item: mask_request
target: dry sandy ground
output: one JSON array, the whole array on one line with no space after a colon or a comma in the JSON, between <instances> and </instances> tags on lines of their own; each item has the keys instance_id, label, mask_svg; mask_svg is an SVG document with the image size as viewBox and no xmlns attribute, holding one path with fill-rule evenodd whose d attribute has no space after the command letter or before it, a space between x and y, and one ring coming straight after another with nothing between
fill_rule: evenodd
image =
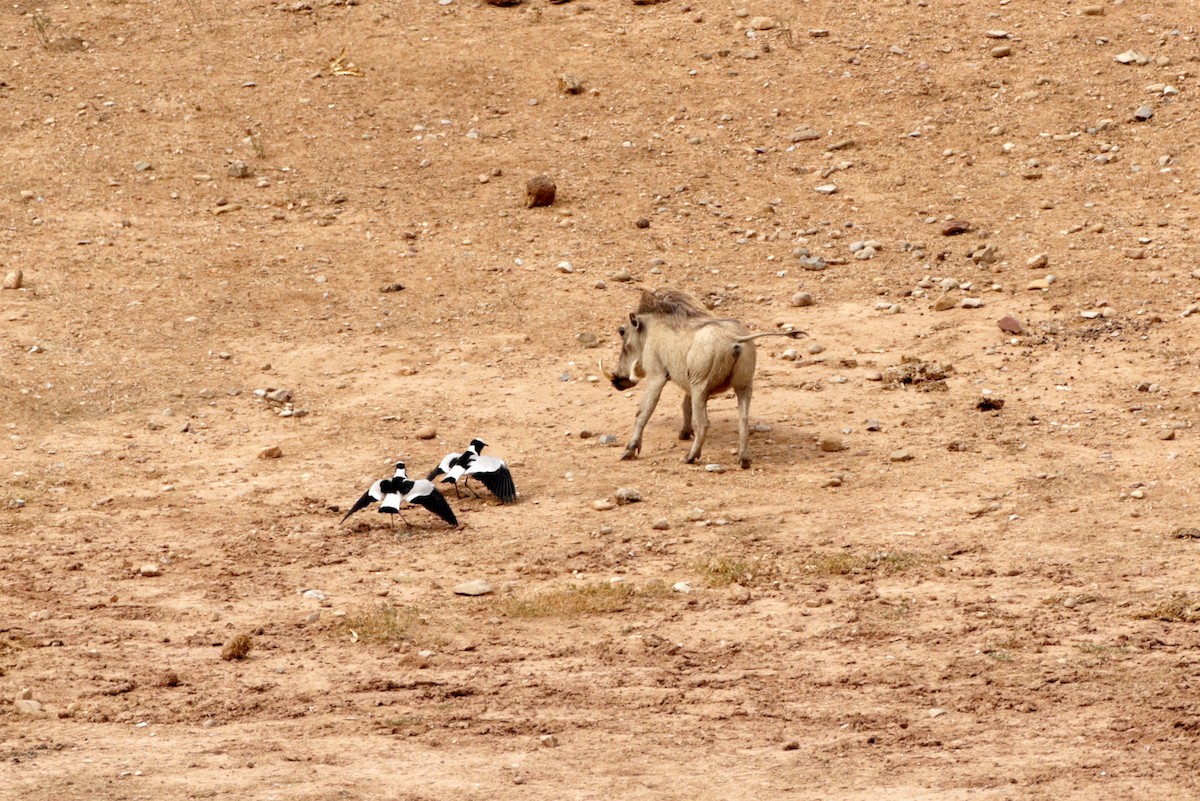
<instances>
[{"instance_id":1,"label":"dry sandy ground","mask_svg":"<svg viewBox=\"0 0 1200 801\"><path fill-rule=\"evenodd\" d=\"M529 2L503 9L470 0L17 2L0 11L0 275L22 269L23 288L0 291L0 549L0 798L430 799L434 798L1161 799L1200 796L1196 459L1197 278L1197 5L1192 2L846 2ZM762 331L790 323L811 334L789 361L782 341L760 347L752 469L712 472L680 462L678 390L668 389L636 462L598 437L628 438L638 397L595 381L597 355L616 358L616 327L642 287L683 287ZM420 473L476 435L513 463L520 503L451 498L464 525L454 531L417 509L404 527L368 511L338 526L348 505L399 457ZM735 465L735 403L719 397L704 461ZM953 368L943 384L891 382L906 357ZM554 206L524 209L525 180L544 171L560 188ZM982 299L982 307L934 310L944 278L970 284L945 300ZM254 390L281 388L306 415L283 416ZM596 511L621 486L641 491L643 502ZM455 596L453 586L477 578L495 587L483 597ZM222 659L224 647L244 633L254 646L243 660ZM874 259L856 259L851 243L879 242ZM559 91L563 72L583 79L583 93ZM996 327L1005 313L1020 318L1019 336ZM796 252L825 258L825 270L808 270ZM972 230L943 237L952 217Z\"/></svg>"}]
</instances>

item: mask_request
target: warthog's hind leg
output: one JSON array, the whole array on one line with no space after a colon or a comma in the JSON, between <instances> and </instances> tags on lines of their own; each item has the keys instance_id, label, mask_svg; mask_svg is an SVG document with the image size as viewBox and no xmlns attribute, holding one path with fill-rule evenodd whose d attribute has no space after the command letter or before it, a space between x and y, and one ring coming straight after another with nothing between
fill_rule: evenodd
<instances>
[{"instance_id":1,"label":"warthog's hind leg","mask_svg":"<svg viewBox=\"0 0 1200 801\"><path fill-rule=\"evenodd\" d=\"M735 390L737 395L739 419L738 425L739 429L739 453L740 467L747 470L751 464L749 444L749 412L752 393L752 387L748 385Z\"/></svg>"},{"instance_id":2,"label":"warthog's hind leg","mask_svg":"<svg viewBox=\"0 0 1200 801\"><path fill-rule=\"evenodd\" d=\"M622 460L634 459L640 451L642 440L643 431L656 406L662 391L668 379L664 373L664 376L648 378L631 439L622 456Z\"/></svg>"},{"instance_id":3,"label":"warthog's hind leg","mask_svg":"<svg viewBox=\"0 0 1200 801\"><path fill-rule=\"evenodd\" d=\"M679 435L680 441L686 441L692 439L693 435L692 410L692 400L690 394L685 393L682 403L682 426Z\"/></svg>"},{"instance_id":4,"label":"warthog's hind leg","mask_svg":"<svg viewBox=\"0 0 1200 801\"><path fill-rule=\"evenodd\" d=\"M705 441L709 423L706 409L708 395L704 387L693 386L690 394L691 400L692 420L695 431L695 438L688 454L684 461L689 464L694 463L700 455Z\"/></svg>"}]
</instances>

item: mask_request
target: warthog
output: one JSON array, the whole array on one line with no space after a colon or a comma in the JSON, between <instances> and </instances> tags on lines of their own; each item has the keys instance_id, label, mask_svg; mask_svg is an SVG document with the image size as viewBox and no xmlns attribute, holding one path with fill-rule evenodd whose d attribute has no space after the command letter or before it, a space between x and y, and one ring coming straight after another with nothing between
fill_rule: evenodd
<instances>
[{"instance_id":1,"label":"warthog","mask_svg":"<svg viewBox=\"0 0 1200 801\"><path fill-rule=\"evenodd\" d=\"M739 458L742 469L750 467L749 434L749 411L756 360L755 339L767 336L803 337L800 331L751 334L738 320L713 317L693 296L677 290L662 289L653 291L643 290L637 312L630 312L628 324L621 326L622 350L615 372L606 371L601 360L600 370L617 390L626 390L645 377L646 386L631 439L621 459L632 459L639 453L644 429L667 382L672 380L684 390L681 441L695 438L685 461L692 464L700 455L708 429L707 402L711 395L733 389L738 399L739 415Z\"/></svg>"}]
</instances>

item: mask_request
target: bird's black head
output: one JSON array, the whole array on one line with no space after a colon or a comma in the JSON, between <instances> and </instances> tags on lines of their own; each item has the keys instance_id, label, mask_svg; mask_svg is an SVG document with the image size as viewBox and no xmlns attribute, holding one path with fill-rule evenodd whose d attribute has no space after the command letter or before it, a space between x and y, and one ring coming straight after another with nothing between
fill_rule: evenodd
<instances>
[{"instance_id":1,"label":"bird's black head","mask_svg":"<svg viewBox=\"0 0 1200 801\"><path fill-rule=\"evenodd\" d=\"M473 450L477 454L481 453L482 449L488 444L479 438L474 438L469 445L469 450Z\"/></svg>"}]
</instances>

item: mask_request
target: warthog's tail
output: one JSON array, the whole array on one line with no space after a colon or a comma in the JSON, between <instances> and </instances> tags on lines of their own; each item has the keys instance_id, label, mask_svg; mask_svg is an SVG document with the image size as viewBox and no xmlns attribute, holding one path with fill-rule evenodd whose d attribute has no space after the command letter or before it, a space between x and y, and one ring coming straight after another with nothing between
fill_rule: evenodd
<instances>
[{"instance_id":1,"label":"warthog's tail","mask_svg":"<svg viewBox=\"0 0 1200 801\"><path fill-rule=\"evenodd\" d=\"M737 337L735 341L740 343L753 340L764 337L779 336L795 339L797 339L808 335L803 331L792 331L788 332L767 332Z\"/></svg>"}]
</instances>

